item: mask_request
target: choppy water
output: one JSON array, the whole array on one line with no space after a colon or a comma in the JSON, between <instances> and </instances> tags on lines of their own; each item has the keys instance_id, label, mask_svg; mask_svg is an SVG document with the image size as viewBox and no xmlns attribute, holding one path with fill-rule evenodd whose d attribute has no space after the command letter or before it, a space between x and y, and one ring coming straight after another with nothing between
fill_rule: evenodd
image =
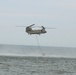
<instances>
[{"instance_id":1,"label":"choppy water","mask_svg":"<svg viewBox=\"0 0 76 75\"><path fill-rule=\"evenodd\" d=\"M50 57L52 58L46 57L18 57L4 56L0 56L0 75L76 75L76 59L74 58L54 58Z\"/></svg>"},{"instance_id":2,"label":"choppy water","mask_svg":"<svg viewBox=\"0 0 76 75\"><path fill-rule=\"evenodd\" d=\"M42 47L38 48L40 47L28 46L22 46L18 45L20 46L16 45L18 46L10 45L0 45L0 56L1 54L0 59L0 75L76 75L76 48L68 48L52 47Z\"/></svg>"}]
</instances>

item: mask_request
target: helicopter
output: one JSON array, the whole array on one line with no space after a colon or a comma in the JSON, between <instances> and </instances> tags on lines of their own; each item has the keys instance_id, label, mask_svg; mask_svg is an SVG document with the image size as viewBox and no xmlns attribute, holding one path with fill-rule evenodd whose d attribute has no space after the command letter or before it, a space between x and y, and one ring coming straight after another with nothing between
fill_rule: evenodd
<instances>
[{"instance_id":1,"label":"helicopter","mask_svg":"<svg viewBox=\"0 0 76 75\"><path fill-rule=\"evenodd\" d=\"M32 34L40 34L38 35L43 34L47 33L46 28L43 26L37 26L38 28L42 28L40 29L33 29L35 24L31 24L33 25L25 26L16 26L19 27L26 27L25 32L26 32L31 35ZM56 29L54 28L47 28L50 29Z\"/></svg>"},{"instance_id":2,"label":"helicopter","mask_svg":"<svg viewBox=\"0 0 76 75\"><path fill-rule=\"evenodd\" d=\"M41 26L41 29L32 29L32 26L36 25L34 24L31 25L26 27L26 32L31 35L32 34L40 34L38 35L43 34L48 32L46 31L44 26Z\"/></svg>"}]
</instances>

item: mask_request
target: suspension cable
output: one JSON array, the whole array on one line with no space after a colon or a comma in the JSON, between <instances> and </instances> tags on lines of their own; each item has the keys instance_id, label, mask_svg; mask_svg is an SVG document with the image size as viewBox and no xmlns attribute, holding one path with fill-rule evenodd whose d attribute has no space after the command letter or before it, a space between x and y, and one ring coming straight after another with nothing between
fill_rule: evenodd
<instances>
[{"instance_id":1,"label":"suspension cable","mask_svg":"<svg viewBox=\"0 0 76 75\"><path fill-rule=\"evenodd\" d=\"M39 42L37 35L36 34L36 38L39 49L42 56L45 56L45 54L46 53L42 52Z\"/></svg>"},{"instance_id":2,"label":"suspension cable","mask_svg":"<svg viewBox=\"0 0 76 75\"><path fill-rule=\"evenodd\" d=\"M41 50L41 48L39 42L37 35L36 34L36 38L39 49Z\"/></svg>"}]
</instances>

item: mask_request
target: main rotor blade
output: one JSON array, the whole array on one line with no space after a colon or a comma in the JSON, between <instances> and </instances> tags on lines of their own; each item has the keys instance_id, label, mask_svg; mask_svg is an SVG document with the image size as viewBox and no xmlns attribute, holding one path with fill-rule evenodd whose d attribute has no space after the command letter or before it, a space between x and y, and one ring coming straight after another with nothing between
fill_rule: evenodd
<instances>
[{"instance_id":1,"label":"main rotor blade","mask_svg":"<svg viewBox=\"0 0 76 75\"><path fill-rule=\"evenodd\" d=\"M55 29L57 28L51 27L44 27L47 29ZM41 26L34 26L35 29L35 27L42 28Z\"/></svg>"},{"instance_id":2,"label":"main rotor blade","mask_svg":"<svg viewBox=\"0 0 76 75\"><path fill-rule=\"evenodd\" d=\"M47 29L55 29L57 28L48 27L44 27Z\"/></svg>"},{"instance_id":3,"label":"main rotor blade","mask_svg":"<svg viewBox=\"0 0 76 75\"><path fill-rule=\"evenodd\" d=\"M31 27L36 24L32 24L32 25L29 26Z\"/></svg>"},{"instance_id":4,"label":"main rotor blade","mask_svg":"<svg viewBox=\"0 0 76 75\"><path fill-rule=\"evenodd\" d=\"M15 27L27 27L29 26L18 26L18 25ZM33 25L29 25L30 28L31 27L36 24L31 24Z\"/></svg>"},{"instance_id":5,"label":"main rotor blade","mask_svg":"<svg viewBox=\"0 0 76 75\"><path fill-rule=\"evenodd\" d=\"M18 27L28 27L26 26L15 26Z\"/></svg>"}]
</instances>

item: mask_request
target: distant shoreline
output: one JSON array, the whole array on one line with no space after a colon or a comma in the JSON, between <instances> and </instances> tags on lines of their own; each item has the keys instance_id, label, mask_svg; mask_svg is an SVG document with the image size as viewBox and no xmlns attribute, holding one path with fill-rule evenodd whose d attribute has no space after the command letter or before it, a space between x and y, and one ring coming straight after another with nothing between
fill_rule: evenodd
<instances>
[{"instance_id":1,"label":"distant shoreline","mask_svg":"<svg viewBox=\"0 0 76 75\"><path fill-rule=\"evenodd\" d=\"M4 57L10 58L8 57L15 58L49 58L52 59L50 58L59 59L76 59L76 57L60 57L56 56L58 57L46 56L32 56L20 55L0 55L0 57L6 58Z\"/></svg>"},{"instance_id":2,"label":"distant shoreline","mask_svg":"<svg viewBox=\"0 0 76 75\"><path fill-rule=\"evenodd\" d=\"M39 47L36 45L24 45L12 44L0 44L0 45L11 46L26 46L24 47L28 46L33 47ZM64 47L60 46L39 46L42 47L47 47L51 48L49 47L56 48L76 48L76 47L66 47L62 46Z\"/></svg>"}]
</instances>

